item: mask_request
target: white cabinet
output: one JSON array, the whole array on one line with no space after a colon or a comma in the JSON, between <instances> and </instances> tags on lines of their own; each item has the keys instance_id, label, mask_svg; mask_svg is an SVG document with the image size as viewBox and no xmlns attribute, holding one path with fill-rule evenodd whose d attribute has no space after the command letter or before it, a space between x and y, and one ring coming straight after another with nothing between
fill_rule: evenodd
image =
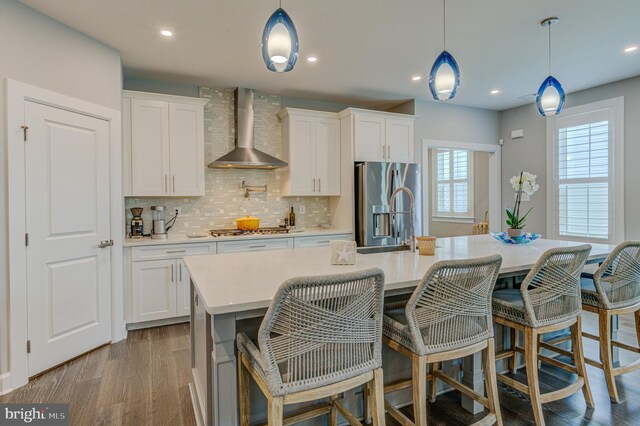
<instances>
[{"instance_id":1,"label":"white cabinet","mask_svg":"<svg viewBox=\"0 0 640 426\"><path fill-rule=\"evenodd\" d=\"M283 159L288 162L288 166L279 170L283 182L282 191L283 196L315 196L319 195L332 196L340 195L340 143L340 122L334 113L286 108L278 114L282 121Z\"/></svg>"},{"instance_id":2,"label":"white cabinet","mask_svg":"<svg viewBox=\"0 0 640 426\"><path fill-rule=\"evenodd\" d=\"M414 123L415 117L407 115L354 109L350 108L340 113L343 120L348 120L352 130L351 135L354 148L354 161L403 162L414 162Z\"/></svg>"},{"instance_id":3,"label":"white cabinet","mask_svg":"<svg viewBox=\"0 0 640 426\"><path fill-rule=\"evenodd\" d=\"M335 234L333 235L314 236L304 237L296 237L294 240L294 248L322 247L328 247L331 240L353 240L352 234Z\"/></svg>"},{"instance_id":4,"label":"white cabinet","mask_svg":"<svg viewBox=\"0 0 640 426\"><path fill-rule=\"evenodd\" d=\"M184 244L149 246L133 247L129 253L131 276L130 322L139 323L187 316L190 312L190 281L183 257L192 255L215 254L217 250L216 243L207 243L203 244Z\"/></svg>"},{"instance_id":5,"label":"white cabinet","mask_svg":"<svg viewBox=\"0 0 640 426\"><path fill-rule=\"evenodd\" d=\"M204 123L203 112L207 99L190 98L139 92L124 91L123 96L123 128L125 195L134 196L204 196Z\"/></svg>"},{"instance_id":6,"label":"white cabinet","mask_svg":"<svg viewBox=\"0 0 640 426\"><path fill-rule=\"evenodd\" d=\"M271 239L254 240L254 239L239 241L223 241L218 243L218 254L243 252L262 251L268 250L291 249L293 248L293 238L273 238Z\"/></svg>"}]
</instances>

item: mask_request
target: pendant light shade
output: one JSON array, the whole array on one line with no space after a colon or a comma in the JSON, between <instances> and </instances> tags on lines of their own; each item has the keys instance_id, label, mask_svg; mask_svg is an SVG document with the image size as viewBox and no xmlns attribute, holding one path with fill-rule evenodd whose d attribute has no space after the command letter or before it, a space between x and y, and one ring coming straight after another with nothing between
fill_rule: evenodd
<instances>
[{"instance_id":1,"label":"pendant light shade","mask_svg":"<svg viewBox=\"0 0 640 426\"><path fill-rule=\"evenodd\" d=\"M448 100L454 98L458 89L460 82L460 74L458 64L451 54L445 50L438 56L431 69L429 79L429 88L435 100Z\"/></svg>"},{"instance_id":2,"label":"pendant light shade","mask_svg":"<svg viewBox=\"0 0 640 426\"><path fill-rule=\"evenodd\" d=\"M262 51L264 62L269 70L275 72L287 72L293 69L297 60L299 48L297 31L290 17L282 8L278 8L271 16L267 22L263 32L262 41Z\"/></svg>"},{"instance_id":3,"label":"pendant light shade","mask_svg":"<svg viewBox=\"0 0 640 426\"><path fill-rule=\"evenodd\" d=\"M548 56L549 76L543 81L536 95L536 104L538 111L541 116L553 116L558 114L562 111L565 101L565 93L559 81L551 75L551 26L558 22L558 18L552 17L544 20L540 23L544 27L548 27Z\"/></svg>"},{"instance_id":4,"label":"pendant light shade","mask_svg":"<svg viewBox=\"0 0 640 426\"><path fill-rule=\"evenodd\" d=\"M539 89L536 96L536 105L539 113L543 116L552 116L560 113L563 108L565 101L565 93L559 81L552 76L548 76L542 84Z\"/></svg>"},{"instance_id":5,"label":"pendant light shade","mask_svg":"<svg viewBox=\"0 0 640 426\"><path fill-rule=\"evenodd\" d=\"M446 49L446 0L443 0L443 50L436 59L431 69L429 76L429 89L434 99L442 101L453 99L457 92L460 82L460 73L458 65L456 61L453 57Z\"/></svg>"}]
</instances>

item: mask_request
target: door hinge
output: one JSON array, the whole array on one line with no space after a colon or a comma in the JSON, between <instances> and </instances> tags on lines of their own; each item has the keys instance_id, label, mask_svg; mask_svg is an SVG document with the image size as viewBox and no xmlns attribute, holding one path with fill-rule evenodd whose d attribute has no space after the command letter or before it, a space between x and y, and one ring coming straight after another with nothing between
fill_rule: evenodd
<instances>
[{"instance_id":1,"label":"door hinge","mask_svg":"<svg viewBox=\"0 0 640 426\"><path fill-rule=\"evenodd\" d=\"M25 246L29 246L29 233L25 233Z\"/></svg>"},{"instance_id":2,"label":"door hinge","mask_svg":"<svg viewBox=\"0 0 640 426\"><path fill-rule=\"evenodd\" d=\"M23 131L23 141L26 142L28 141L28 133L29 127L25 125L22 125L21 128Z\"/></svg>"},{"instance_id":3,"label":"door hinge","mask_svg":"<svg viewBox=\"0 0 640 426\"><path fill-rule=\"evenodd\" d=\"M28 354L31 353L31 340L27 340L27 345L26 343L27 351Z\"/></svg>"}]
</instances>

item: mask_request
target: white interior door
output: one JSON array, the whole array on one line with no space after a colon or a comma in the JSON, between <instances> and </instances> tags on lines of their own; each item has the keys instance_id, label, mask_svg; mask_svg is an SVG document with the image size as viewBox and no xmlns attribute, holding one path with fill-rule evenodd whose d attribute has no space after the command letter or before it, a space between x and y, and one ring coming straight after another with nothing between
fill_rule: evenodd
<instances>
[{"instance_id":1,"label":"white interior door","mask_svg":"<svg viewBox=\"0 0 640 426\"><path fill-rule=\"evenodd\" d=\"M27 259L28 337L31 343L31 352L29 356L29 375L32 376L111 340L111 276L111 251L109 247L99 248L100 242L110 239L109 195L109 124L104 120L32 102L25 102L25 122L29 128L30 136L25 145L26 169L26 229L28 233Z\"/></svg>"}]
</instances>

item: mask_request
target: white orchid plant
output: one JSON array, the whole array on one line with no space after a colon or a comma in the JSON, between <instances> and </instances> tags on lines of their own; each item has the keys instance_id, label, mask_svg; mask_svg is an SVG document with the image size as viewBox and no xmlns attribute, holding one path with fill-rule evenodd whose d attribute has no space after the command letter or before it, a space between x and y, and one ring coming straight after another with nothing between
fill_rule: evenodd
<instances>
[{"instance_id":1,"label":"white orchid plant","mask_svg":"<svg viewBox=\"0 0 640 426\"><path fill-rule=\"evenodd\" d=\"M522 217L520 214L520 208L522 193L526 193L530 196L540 189L536 181L537 176L531 173L523 171L518 175L514 176L510 179L510 183L516 193L515 203L513 209L509 208L506 209L507 219L506 224L513 229L520 229L524 228L526 219L533 208L530 208Z\"/></svg>"}]
</instances>

